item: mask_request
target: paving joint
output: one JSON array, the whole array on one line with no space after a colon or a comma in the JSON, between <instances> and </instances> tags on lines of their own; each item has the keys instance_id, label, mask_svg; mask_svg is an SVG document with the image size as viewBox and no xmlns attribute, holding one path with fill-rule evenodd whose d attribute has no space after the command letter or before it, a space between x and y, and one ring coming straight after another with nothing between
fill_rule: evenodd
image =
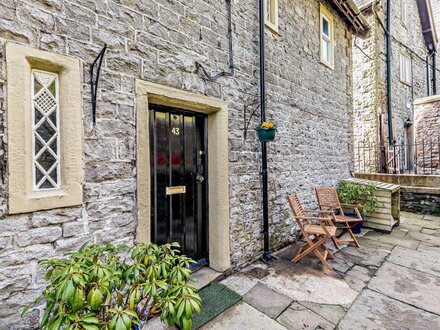
<instances>
[{"instance_id":1,"label":"paving joint","mask_svg":"<svg viewBox=\"0 0 440 330\"><path fill-rule=\"evenodd\" d=\"M404 304L415 308L431 314L438 316L440 316L440 314L435 313L418 306L414 305L402 300L396 298L388 295L384 293L371 288L369 288L367 289L376 293L384 296L392 300L394 300Z\"/></svg>"}]
</instances>

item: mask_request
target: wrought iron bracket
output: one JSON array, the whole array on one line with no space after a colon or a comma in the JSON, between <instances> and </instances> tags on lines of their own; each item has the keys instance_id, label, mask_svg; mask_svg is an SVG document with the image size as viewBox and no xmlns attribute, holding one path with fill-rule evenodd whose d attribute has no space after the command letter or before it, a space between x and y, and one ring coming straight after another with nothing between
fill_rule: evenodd
<instances>
[{"instance_id":1,"label":"wrought iron bracket","mask_svg":"<svg viewBox=\"0 0 440 330\"><path fill-rule=\"evenodd\" d=\"M228 60L228 71L223 70L215 74L210 75L201 63L196 61L195 63L196 71L203 80L213 82L217 80L218 78L223 77L230 77L234 75L234 71L233 48L233 42L232 19L232 7L231 0L226 0L227 13L228 23L228 53L229 51Z\"/></svg>"},{"instance_id":2,"label":"wrought iron bracket","mask_svg":"<svg viewBox=\"0 0 440 330\"><path fill-rule=\"evenodd\" d=\"M244 140L246 140L249 129L250 124L253 117L262 119L261 118L261 116L258 112L261 106L260 100L250 103L244 105L243 110L243 119L244 123L243 130L243 134ZM273 119L271 114L269 114L270 119ZM248 119L248 113L250 114Z\"/></svg>"},{"instance_id":3,"label":"wrought iron bracket","mask_svg":"<svg viewBox=\"0 0 440 330\"><path fill-rule=\"evenodd\" d=\"M93 127L96 123L96 106L97 102L96 101L97 97L98 85L101 67L104 56L107 47L106 43L103 48L93 62L90 67L90 75L91 97L91 102L92 110L91 108L92 113L91 114Z\"/></svg>"},{"instance_id":4,"label":"wrought iron bracket","mask_svg":"<svg viewBox=\"0 0 440 330\"><path fill-rule=\"evenodd\" d=\"M261 105L259 100L255 102L249 104L245 104L243 108L243 114L244 126L243 131L244 129L243 136L244 140L246 140L249 127L251 121L254 116L258 118L261 116L257 113ZM247 116L248 111L250 112L250 115L248 119ZM252 110L247 110L253 106L255 106L255 108L251 109Z\"/></svg>"}]
</instances>

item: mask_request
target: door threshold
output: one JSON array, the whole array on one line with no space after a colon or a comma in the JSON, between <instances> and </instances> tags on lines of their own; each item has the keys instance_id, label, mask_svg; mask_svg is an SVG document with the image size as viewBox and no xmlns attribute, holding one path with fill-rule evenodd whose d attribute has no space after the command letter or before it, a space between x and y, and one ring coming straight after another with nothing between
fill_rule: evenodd
<instances>
[{"instance_id":1,"label":"door threshold","mask_svg":"<svg viewBox=\"0 0 440 330\"><path fill-rule=\"evenodd\" d=\"M197 269L192 275L191 277L198 281L192 283L199 291L213 282L215 282L224 277L223 272L219 272L212 269L207 266L205 266L205 267Z\"/></svg>"}]
</instances>

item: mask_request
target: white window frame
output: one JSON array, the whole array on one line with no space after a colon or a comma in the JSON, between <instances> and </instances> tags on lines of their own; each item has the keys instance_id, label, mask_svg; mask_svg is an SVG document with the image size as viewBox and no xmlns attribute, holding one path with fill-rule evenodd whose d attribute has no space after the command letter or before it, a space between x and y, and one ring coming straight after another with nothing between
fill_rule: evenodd
<instances>
[{"instance_id":1,"label":"white window frame","mask_svg":"<svg viewBox=\"0 0 440 330\"><path fill-rule=\"evenodd\" d=\"M406 26L408 21L408 5L407 0L401 0L401 20L402 24Z\"/></svg>"},{"instance_id":2,"label":"white window frame","mask_svg":"<svg viewBox=\"0 0 440 330\"><path fill-rule=\"evenodd\" d=\"M265 4L264 8L265 12L264 14L265 24L272 32L278 33L278 0L265 0Z\"/></svg>"},{"instance_id":3,"label":"white window frame","mask_svg":"<svg viewBox=\"0 0 440 330\"><path fill-rule=\"evenodd\" d=\"M334 19L332 14L320 3L320 61L329 68L334 69ZM329 60L327 60L325 55L323 51L323 45L326 41L329 45ZM324 19L328 22L329 26L329 33L330 34L326 35L323 30L323 21Z\"/></svg>"},{"instance_id":4,"label":"white window frame","mask_svg":"<svg viewBox=\"0 0 440 330\"><path fill-rule=\"evenodd\" d=\"M60 105L59 96L59 79L58 74L52 72L34 69L31 72L31 85L32 103L31 107L32 111L32 162L33 190L36 191L61 189L61 157L60 153L61 149L60 144L60 114L59 103ZM56 104L54 109L50 113L46 113L42 108L40 112L37 108L36 110L35 98L45 90L47 90L47 86L43 86L41 90L36 94L34 94L35 81L36 77L33 76L39 73L49 75L54 77L56 94L55 99ZM55 132L52 138L47 143L38 135L37 130L44 121L48 121L51 125ZM47 172L39 163L37 158L47 150L54 156L55 162ZM43 173L43 177L38 183L36 177L36 166ZM41 188L41 186L45 180L49 180L53 187L51 188ZM36 138L44 145L37 154L36 151ZM50 173L56 168L57 172L57 178L55 183L50 176ZM39 111L42 116L39 122L35 124L35 111ZM52 123L49 117L54 112L56 112L56 123ZM49 146L53 141L56 138L56 150L52 150Z\"/></svg>"},{"instance_id":5,"label":"white window frame","mask_svg":"<svg viewBox=\"0 0 440 330\"><path fill-rule=\"evenodd\" d=\"M400 80L401 82L406 84L411 85L412 81L411 63L411 59L408 55L401 53L399 62L400 66L400 74L399 72Z\"/></svg>"}]
</instances>

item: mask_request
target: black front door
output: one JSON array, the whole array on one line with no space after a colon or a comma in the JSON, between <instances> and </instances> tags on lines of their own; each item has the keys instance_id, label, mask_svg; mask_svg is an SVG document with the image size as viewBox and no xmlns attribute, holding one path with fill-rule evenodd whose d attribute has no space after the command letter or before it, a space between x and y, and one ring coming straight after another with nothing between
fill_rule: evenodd
<instances>
[{"instance_id":1,"label":"black front door","mask_svg":"<svg viewBox=\"0 0 440 330\"><path fill-rule=\"evenodd\" d=\"M202 264L207 261L207 139L206 135L207 125L207 118L203 115L171 108L167 108L150 104L149 122L150 138L151 186L151 207L152 241L158 244L170 242L178 242L181 247L181 252Z\"/></svg>"}]
</instances>

